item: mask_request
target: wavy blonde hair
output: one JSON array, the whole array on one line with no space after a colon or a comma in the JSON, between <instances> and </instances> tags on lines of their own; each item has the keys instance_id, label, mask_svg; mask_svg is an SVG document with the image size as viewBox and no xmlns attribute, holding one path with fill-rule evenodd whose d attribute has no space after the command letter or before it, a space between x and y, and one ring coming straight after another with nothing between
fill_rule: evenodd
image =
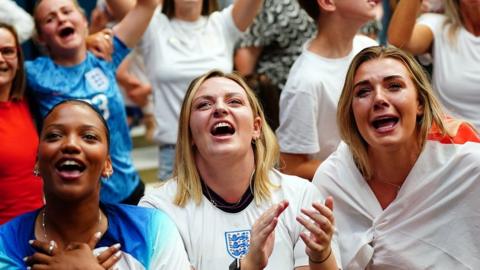
<instances>
[{"instance_id":1,"label":"wavy blonde hair","mask_svg":"<svg viewBox=\"0 0 480 270\"><path fill-rule=\"evenodd\" d=\"M234 73L224 73L218 70L213 70L193 80L188 88L181 108L176 149L176 155L173 176L173 181L177 181L178 186L174 201L175 204L182 207L191 199L198 204L201 202L202 196L201 180L195 164L192 134L190 128L190 119L193 99L200 86L207 80L211 78L218 77L226 78L235 82L241 86L245 91L253 113L253 117L260 117L262 121L260 137L252 144L255 160L254 195L255 201L258 203L270 198L271 188L275 187L270 181L268 175L270 171L278 163L279 149L275 135L267 123L261 106L253 91L250 89L241 76Z\"/></svg>"},{"instance_id":2,"label":"wavy blonde hair","mask_svg":"<svg viewBox=\"0 0 480 270\"><path fill-rule=\"evenodd\" d=\"M444 8L445 12L444 13L447 18L444 26L448 27L448 38L451 44L456 44L456 37L460 28L463 26L462 15L461 17L460 9L459 0L444 0Z\"/></svg>"},{"instance_id":3,"label":"wavy blonde hair","mask_svg":"<svg viewBox=\"0 0 480 270\"><path fill-rule=\"evenodd\" d=\"M361 65L366 62L377 59L391 58L400 61L407 69L416 88L419 104L423 106L423 114L417 117L417 131L419 144L422 148L432 125L435 124L444 136L446 132L444 121L445 115L441 106L434 94L428 77L424 70L411 55L395 47L389 47L375 46L364 49L356 55L352 61L347 73L344 86L339 100L337 112L337 122L342 140L348 145L352 153L355 163L362 174L367 180L371 179L373 173L373 169L368 157L368 145L359 132L354 116L352 106L355 74Z\"/></svg>"}]
</instances>

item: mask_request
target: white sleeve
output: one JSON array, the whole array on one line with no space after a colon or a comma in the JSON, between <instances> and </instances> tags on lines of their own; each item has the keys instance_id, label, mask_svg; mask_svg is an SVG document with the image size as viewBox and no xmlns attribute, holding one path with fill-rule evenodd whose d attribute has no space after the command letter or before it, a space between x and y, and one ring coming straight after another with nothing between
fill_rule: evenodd
<instances>
[{"instance_id":1,"label":"white sleeve","mask_svg":"<svg viewBox=\"0 0 480 270\"><path fill-rule=\"evenodd\" d=\"M8 24L13 26L16 30L18 34L21 43L27 40L32 36L34 28L34 22L32 16L20 7L13 1L9 0L2 0L2 3L0 5L0 21Z\"/></svg>"},{"instance_id":2,"label":"white sleeve","mask_svg":"<svg viewBox=\"0 0 480 270\"><path fill-rule=\"evenodd\" d=\"M318 100L310 93L314 92L302 89L294 89L290 90L286 88L281 94L280 103L280 124L276 132L280 147L281 152L297 154L314 154L320 151L317 121ZM300 84L294 87L300 88L309 87Z\"/></svg>"},{"instance_id":3,"label":"white sleeve","mask_svg":"<svg viewBox=\"0 0 480 270\"><path fill-rule=\"evenodd\" d=\"M229 41L233 44L235 44L237 40L239 40L242 34L242 33L237 27L233 19L233 9L234 5L231 5L218 12L215 12L210 15L209 20L213 20L217 22L221 25L224 32L224 34L228 41Z\"/></svg>"},{"instance_id":4,"label":"white sleeve","mask_svg":"<svg viewBox=\"0 0 480 270\"><path fill-rule=\"evenodd\" d=\"M186 270L190 270L191 266L181 237L176 226L172 220L164 213L160 213L153 216L153 220L150 221L150 228L152 232L152 237L154 237L153 252L148 269L157 270L168 270L173 269Z\"/></svg>"},{"instance_id":5,"label":"white sleeve","mask_svg":"<svg viewBox=\"0 0 480 270\"><path fill-rule=\"evenodd\" d=\"M427 26L433 32L434 36L438 33L441 33L443 28L444 28L444 24L446 17L440 14L435 14L428 13L421 15L417 20L418 24Z\"/></svg>"}]
</instances>

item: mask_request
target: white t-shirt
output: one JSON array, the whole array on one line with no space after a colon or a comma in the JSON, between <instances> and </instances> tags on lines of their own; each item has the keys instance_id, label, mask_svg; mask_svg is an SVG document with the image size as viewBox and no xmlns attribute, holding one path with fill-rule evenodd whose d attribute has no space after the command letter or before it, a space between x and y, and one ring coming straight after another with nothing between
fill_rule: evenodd
<instances>
[{"instance_id":1,"label":"white t-shirt","mask_svg":"<svg viewBox=\"0 0 480 270\"><path fill-rule=\"evenodd\" d=\"M323 57L308 50L310 41L305 44L303 52L295 62L291 69L286 85L281 94L280 101L280 125L276 132L279 142L281 152L297 154L310 154L313 159L324 160L334 151L340 140L336 122L336 113L337 105L343 86L347 70L353 57L361 50L367 47L377 45L375 41L365 36L358 35L354 38L352 51L345 57L332 59Z\"/></svg>"},{"instance_id":2,"label":"white t-shirt","mask_svg":"<svg viewBox=\"0 0 480 270\"><path fill-rule=\"evenodd\" d=\"M433 69L432 82L440 100L447 110L455 116L462 118L474 124L478 130L480 127L480 37L476 37L463 27L459 28L458 35L453 44L448 38L448 31L449 27L444 25L446 18L444 15L436 14L424 14L419 18L418 23L429 27L433 33L434 37L433 47L432 51L433 55Z\"/></svg>"},{"instance_id":3,"label":"white t-shirt","mask_svg":"<svg viewBox=\"0 0 480 270\"><path fill-rule=\"evenodd\" d=\"M209 17L202 17L194 22L190 22L173 19L168 19L158 7L139 45L144 59L147 75L152 85L154 100L154 110L157 123L157 129L154 138L161 144L176 144L178 124L181 105L189 84L195 78L212 69L217 69L227 72L233 71L233 60L234 46L241 34L240 30L235 26L232 15L233 5L221 11L212 13Z\"/></svg>"},{"instance_id":4,"label":"white t-shirt","mask_svg":"<svg viewBox=\"0 0 480 270\"><path fill-rule=\"evenodd\" d=\"M2 22L13 26L17 32L21 43L31 38L34 30L34 21L31 15L17 5L15 1L9 0L2 0L0 6L0 22Z\"/></svg>"},{"instance_id":5,"label":"white t-shirt","mask_svg":"<svg viewBox=\"0 0 480 270\"><path fill-rule=\"evenodd\" d=\"M324 196L331 195L334 199L334 213L338 230L338 240L344 269L406 269L443 269L447 270L480 269L480 155L480 143L467 143L463 145L445 144L434 141L427 141L421 153L400 189L396 198L388 207L383 210L374 194L354 163L350 149L346 144L341 143L336 151L325 161L321 164L314 177L313 182Z\"/></svg>"},{"instance_id":6,"label":"white t-shirt","mask_svg":"<svg viewBox=\"0 0 480 270\"><path fill-rule=\"evenodd\" d=\"M265 269L274 270L290 270L300 266L308 265L308 258L305 252L305 245L299 236L300 232L304 230L303 226L294 219L300 214L300 208L311 208L313 201L323 201L317 190L309 181L293 176L285 175L275 170L270 173L271 182L280 187L272 191L271 201L257 205L254 200L243 210L237 213L227 213L217 208L207 199L203 197L202 202L197 206L192 200L183 208L174 205L173 201L177 188L177 183L172 180L148 194L140 201L140 205L161 209L173 219L179 229L191 263L198 270L225 270L232 261L247 252L250 240L250 229L259 216L274 204L286 199L289 201L289 206L281 215L275 230L275 242L273 252ZM334 238L331 245L338 262L340 261L337 245Z\"/></svg>"}]
</instances>

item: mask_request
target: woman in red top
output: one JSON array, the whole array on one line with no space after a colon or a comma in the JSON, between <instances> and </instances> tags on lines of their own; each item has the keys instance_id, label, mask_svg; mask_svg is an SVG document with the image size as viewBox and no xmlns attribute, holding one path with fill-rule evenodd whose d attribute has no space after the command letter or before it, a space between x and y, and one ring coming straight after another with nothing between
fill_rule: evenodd
<instances>
[{"instance_id":1,"label":"woman in red top","mask_svg":"<svg viewBox=\"0 0 480 270\"><path fill-rule=\"evenodd\" d=\"M43 206L42 179L34 175L34 167L38 142L38 137L25 96L25 74L23 66L23 57L17 34L12 26L0 22L0 225L18 215Z\"/></svg>"}]
</instances>

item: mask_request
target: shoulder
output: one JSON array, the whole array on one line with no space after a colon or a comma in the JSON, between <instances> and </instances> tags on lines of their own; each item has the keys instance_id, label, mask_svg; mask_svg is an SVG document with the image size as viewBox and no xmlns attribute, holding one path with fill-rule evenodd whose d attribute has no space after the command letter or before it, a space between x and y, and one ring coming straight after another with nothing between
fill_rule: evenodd
<instances>
[{"instance_id":1,"label":"shoulder","mask_svg":"<svg viewBox=\"0 0 480 270\"><path fill-rule=\"evenodd\" d=\"M316 91L316 89L322 89L322 82L324 79L324 74L322 71L323 64L327 64L321 61L321 59L309 51L304 48L303 52L296 60L292 66L290 70L286 84L282 92L304 92L314 94Z\"/></svg>"},{"instance_id":2,"label":"shoulder","mask_svg":"<svg viewBox=\"0 0 480 270\"><path fill-rule=\"evenodd\" d=\"M339 175L345 174L351 171L356 171L358 170L353 159L353 157L348 145L343 142L341 142L337 148L326 160L321 163L314 176L312 182L316 187L320 178L323 183L325 177L335 181L342 177Z\"/></svg>"},{"instance_id":3,"label":"shoulder","mask_svg":"<svg viewBox=\"0 0 480 270\"><path fill-rule=\"evenodd\" d=\"M356 35L354 38L353 42L354 50L360 51L361 50L367 47L376 46L378 45L378 42L376 40L372 39L371 38L364 35Z\"/></svg>"},{"instance_id":4,"label":"shoulder","mask_svg":"<svg viewBox=\"0 0 480 270\"><path fill-rule=\"evenodd\" d=\"M145 195L141 200L139 204L141 206L150 207L160 209L164 209L168 205L173 205L174 198L177 192L177 183L175 180L171 179L153 188L147 193Z\"/></svg>"},{"instance_id":5,"label":"shoulder","mask_svg":"<svg viewBox=\"0 0 480 270\"><path fill-rule=\"evenodd\" d=\"M45 71L41 69L50 68L48 67L52 66L52 62L51 58L43 56L41 57L37 57L36 59L28 61L25 61L25 66L27 74L32 74L44 72Z\"/></svg>"},{"instance_id":6,"label":"shoulder","mask_svg":"<svg viewBox=\"0 0 480 270\"><path fill-rule=\"evenodd\" d=\"M306 179L297 176L284 174L279 171L273 168L269 174L271 183L278 187L284 193L288 193L292 196L300 198L304 196L304 194L316 189L312 183Z\"/></svg>"},{"instance_id":7,"label":"shoulder","mask_svg":"<svg viewBox=\"0 0 480 270\"><path fill-rule=\"evenodd\" d=\"M418 24L424 25L428 27L434 32L441 29L446 21L447 17L445 15L439 14L429 13L427 13L420 16L417 21Z\"/></svg>"}]
</instances>

